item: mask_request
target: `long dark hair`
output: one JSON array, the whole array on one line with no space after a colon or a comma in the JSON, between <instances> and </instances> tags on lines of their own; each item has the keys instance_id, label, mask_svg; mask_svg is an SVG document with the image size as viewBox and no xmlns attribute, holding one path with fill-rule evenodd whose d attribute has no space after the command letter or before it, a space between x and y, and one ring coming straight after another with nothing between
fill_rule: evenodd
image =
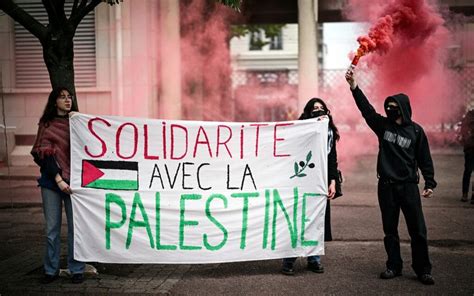
<instances>
[{"instance_id":1,"label":"long dark hair","mask_svg":"<svg viewBox=\"0 0 474 296\"><path fill-rule=\"evenodd\" d=\"M62 91L67 91L70 95L74 95L73 94L68 88L64 87L55 87L51 92L49 95L47 104L46 105L42 115L39 122L45 124L46 124L57 116L57 112L56 101L59 96L60 96ZM77 105L75 102L75 97L73 97L71 105L71 110L69 111L78 111Z\"/></svg>"},{"instance_id":2,"label":"long dark hair","mask_svg":"<svg viewBox=\"0 0 474 296\"><path fill-rule=\"evenodd\" d=\"M329 119L329 127L333 130L335 139L337 142L340 138L340 136L338 130L335 124L334 123L330 110L328 109L326 104L322 99L318 98L312 98L305 105L303 113L300 115L299 120L301 120L313 118L312 113L312 112L314 108L314 104L317 102L321 104Z\"/></svg>"}]
</instances>

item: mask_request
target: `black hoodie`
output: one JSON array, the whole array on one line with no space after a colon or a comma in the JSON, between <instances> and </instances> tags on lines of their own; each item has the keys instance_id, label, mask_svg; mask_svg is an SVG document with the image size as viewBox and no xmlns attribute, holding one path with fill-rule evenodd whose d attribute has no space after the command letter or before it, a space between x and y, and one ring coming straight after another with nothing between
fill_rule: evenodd
<instances>
[{"instance_id":1,"label":"black hoodie","mask_svg":"<svg viewBox=\"0 0 474 296\"><path fill-rule=\"evenodd\" d=\"M352 92L353 96L358 107L367 123L377 136L379 141L379 149L377 165L377 172L380 179L396 182L413 182L418 183L419 179L418 172L419 167L425 180L425 189L434 189L437 184L434 178L434 169L427 138L422 127L411 120L412 113L408 96L404 94L399 94L388 97L385 101L384 106L391 100L396 101L401 111L402 121L401 125L377 113L358 86Z\"/></svg>"}]
</instances>

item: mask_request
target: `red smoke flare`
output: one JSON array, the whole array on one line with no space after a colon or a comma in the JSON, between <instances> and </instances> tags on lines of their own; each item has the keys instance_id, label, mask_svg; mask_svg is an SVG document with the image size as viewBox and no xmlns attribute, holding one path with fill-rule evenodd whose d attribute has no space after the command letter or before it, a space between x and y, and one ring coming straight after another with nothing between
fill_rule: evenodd
<instances>
[{"instance_id":1,"label":"red smoke flare","mask_svg":"<svg viewBox=\"0 0 474 296\"><path fill-rule=\"evenodd\" d=\"M469 19L456 19L456 32L448 12L435 4L440 1L424 0L347 0L344 13L350 20L369 23L368 35L357 38L360 46L358 53L352 52L351 59L366 54L363 59L366 67L360 68L355 78L379 113L383 113L383 102L387 96L403 92L409 96L412 110L412 120L423 125L432 146L452 144L452 130L443 128L442 122L452 124L457 121L468 97L464 92L463 72L450 68L448 48L453 45L460 45L460 51L467 52L473 45L472 40L463 39L468 29L465 25ZM343 172L357 155L377 151L377 143L366 145L375 139L357 110L350 94L346 97L338 90L344 85L339 86L333 86L334 94L320 94L324 98L334 98L332 112L337 124L342 123L349 126L347 133L341 128L341 142L338 153L343 161ZM466 40L465 45L459 40Z\"/></svg>"},{"instance_id":2,"label":"red smoke flare","mask_svg":"<svg viewBox=\"0 0 474 296\"><path fill-rule=\"evenodd\" d=\"M400 1L391 1L382 12L382 16L378 18L374 25L370 28L367 36L360 36L357 40L360 45L351 64L357 65L359 58L368 53L376 51L382 54L389 52L392 47L396 39L409 42L421 42L434 33L443 22L442 18L424 1L416 0L404 0Z\"/></svg>"}]
</instances>

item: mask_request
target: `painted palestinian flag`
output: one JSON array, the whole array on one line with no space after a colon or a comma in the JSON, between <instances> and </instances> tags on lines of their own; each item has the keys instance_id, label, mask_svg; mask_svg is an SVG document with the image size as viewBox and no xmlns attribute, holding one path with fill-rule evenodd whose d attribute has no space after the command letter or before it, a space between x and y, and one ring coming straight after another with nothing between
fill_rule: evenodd
<instances>
[{"instance_id":1,"label":"painted palestinian flag","mask_svg":"<svg viewBox=\"0 0 474 296\"><path fill-rule=\"evenodd\" d=\"M87 188L107 189L114 190L138 190L139 185L138 180L138 162L116 161L82 160L82 179L81 186Z\"/></svg>"}]
</instances>

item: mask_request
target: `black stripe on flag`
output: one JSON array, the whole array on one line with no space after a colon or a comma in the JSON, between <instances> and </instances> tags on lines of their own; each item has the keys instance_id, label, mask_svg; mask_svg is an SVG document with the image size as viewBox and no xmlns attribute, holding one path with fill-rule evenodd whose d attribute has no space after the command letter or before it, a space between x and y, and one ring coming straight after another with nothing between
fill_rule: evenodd
<instances>
[{"instance_id":1,"label":"black stripe on flag","mask_svg":"<svg viewBox=\"0 0 474 296\"><path fill-rule=\"evenodd\" d=\"M101 169L112 169L127 170L131 170L138 171L138 162L120 161L111 161L91 160L85 160L94 166Z\"/></svg>"}]
</instances>

